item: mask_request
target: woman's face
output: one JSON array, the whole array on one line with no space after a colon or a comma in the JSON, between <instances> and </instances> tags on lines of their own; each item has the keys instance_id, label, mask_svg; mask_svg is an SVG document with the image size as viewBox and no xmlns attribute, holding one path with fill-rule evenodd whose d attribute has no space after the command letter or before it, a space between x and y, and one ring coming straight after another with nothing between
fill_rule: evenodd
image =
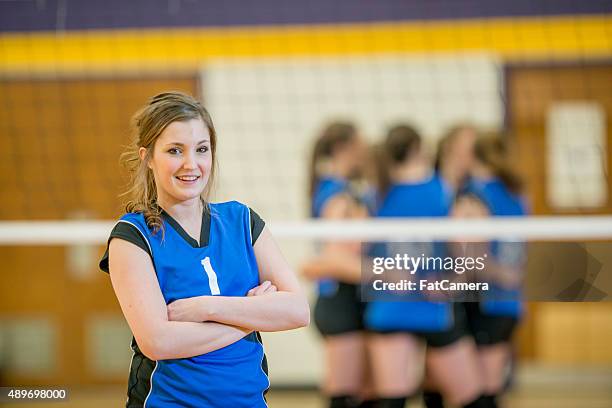
<instances>
[{"instance_id":1,"label":"woman's face","mask_svg":"<svg viewBox=\"0 0 612 408\"><path fill-rule=\"evenodd\" d=\"M474 145L476 138L476 134L474 130L470 128L463 128L457 135L451 146L449 153L450 158L455 164L455 171L463 177L467 175L474 163Z\"/></svg>"},{"instance_id":2,"label":"woman's face","mask_svg":"<svg viewBox=\"0 0 612 408\"><path fill-rule=\"evenodd\" d=\"M176 121L167 126L154 144L152 156L149 165L153 172L159 201L173 204L199 198L207 185L212 167L212 157L210 137L207 127L201 119L194 119L186 121ZM141 148L141 158L146 153L146 149Z\"/></svg>"},{"instance_id":3,"label":"woman's face","mask_svg":"<svg viewBox=\"0 0 612 408\"><path fill-rule=\"evenodd\" d=\"M350 171L349 170L350 175L356 175L360 174L363 169L363 165L366 158L367 150L367 146L363 139L360 135L355 135L352 140L344 145L339 153L339 156L343 157L346 162L349 163Z\"/></svg>"}]
</instances>

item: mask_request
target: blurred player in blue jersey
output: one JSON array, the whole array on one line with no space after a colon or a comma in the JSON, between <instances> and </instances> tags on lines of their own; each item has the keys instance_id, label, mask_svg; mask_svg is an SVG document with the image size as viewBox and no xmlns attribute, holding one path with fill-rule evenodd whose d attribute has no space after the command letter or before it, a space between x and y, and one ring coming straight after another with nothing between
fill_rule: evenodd
<instances>
[{"instance_id":1,"label":"blurred player in blue jersey","mask_svg":"<svg viewBox=\"0 0 612 408\"><path fill-rule=\"evenodd\" d=\"M456 405L468 407L484 407L481 386L473 342L464 330L465 325L455 321L464 318L461 308L456 311L452 303L429 300L423 293L420 300L382 298L368 303L365 318L366 328L373 333L370 347L375 388L380 407L403 407L407 399L419 391L425 367L424 344L428 346L427 366L428 374L451 402ZM452 193L434 172L425 154L420 135L409 125L397 125L389 131L380 152L379 203L376 214L380 217L442 217L448 215ZM434 254L437 250L434 242L424 249L420 243L404 243L398 247L417 256L424 252Z\"/></svg>"},{"instance_id":2,"label":"blurred player in blue jersey","mask_svg":"<svg viewBox=\"0 0 612 408\"><path fill-rule=\"evenodd\" d=\"M356 242L327 242L320 245L318 254L302 266L303 274L317 282L318 295L314 312L314 320L317 328L324 338L326 363L323 390L329 399L329 408L368 407L368 375L365 339L363 328L363 304L360 299L359 283L360 279L360 244ZM364 218L368 216L367 192L356 183L363 174L363 167L366 157L366 148L355 126L344 121L328 124L315 143L311 157L310 176L311 217L331 220Z\"/></svg>"},{"instance_id":3,"label":"blurred player in blue jersey","mask_svg":"<svg viewBox=\"0 0 612 408\"><path fill-rule=\"evenodd\" d=\"M486 295L481 296L481 302L465 303L468 319L468 326L478 346L478 354L487 393L493 401L503 391L511 358L511 339L518 322L523 312L520 289L525 265L525 252L523 242L506 242L497 240L490 243L490 250L494 257L488 261L486 278L491 282L491 288ZM474 145L475 160L470 181L466 186L463 197L458 197L454 211L455 215L480 212L484 216L505 216L518 217L528 215L527 204L521 195L522 182L510 165L505 140L495 134L481 134Z\"/></svg>"},{"instance_id":4,"label":"blurred player in blue jersey","mask_svg":"<svg viewBox=\"0 0 612 408\"><path fill-rule=\"evenodd\" d=\"M472 167L474 162L474 146L478 133L477 127L467 122L466 122L456 124L448 128L438 142L434 165L436 175L450 195L452 201L456 195L469 181ZM443 407L443 399L441 394L437 391L427 388L432 385L427 380L423 394L424 402L427 408L439 408Z\"/></svg>"},{"instance_id":5,"label":"blurred player in blue jersey","mask_svg":"<svg viewBox=\"0 0 612 408\"><path fill-rule=\"evenodd\" d=\"M133 355L129 373L127 407L266 407L265 394L269 386L266 361L259 331L280 331L306 326L309 321L308 305L295 277L261 218L245 205L237 202L210 203L208 197L215 173L217 137L209 114L195 98L178 92L157 94L135 117L135 141L123 158L131 171L130 200L122 217L111 232L107 250L99 266L108 273L122 310L134 336L132 343Z\"/></svg>"}]
</instances>

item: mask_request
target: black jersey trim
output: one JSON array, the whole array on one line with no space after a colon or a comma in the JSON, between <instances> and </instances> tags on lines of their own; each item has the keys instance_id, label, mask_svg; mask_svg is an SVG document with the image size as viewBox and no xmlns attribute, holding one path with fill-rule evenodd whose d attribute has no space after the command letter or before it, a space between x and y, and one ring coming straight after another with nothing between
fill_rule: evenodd
<instances>
[{"instance_id":1,"label":"black jersey trim","mask_svg":"<svg viewBox=\"0 0 612 408\"><path fill-rule=\"evenodd\" d=\"M162 209L162 216L175 231L191 246L195 248L200 248L208 246L210 237L211 219L211 212L210 207L206 204L203 211L201 228L200 231L200 242L199 242L187 233L180 224L172 216ZM251 237L251 243L253 246L261 234L265 226L265 222L253 209L249 208Z\"/></svg>"},{"instance_id":2,"label":"black jersey trim","mask_svg":"<svg viewBox=\"0 0 612 408\"><path fill-rule=\"evenodd\" d=\"M126 407L139 407L141 408L146 407L147 401L153 390L153 377L159 362L149 359L141 353L136 353L134 359L130 372L128 382L128 398L126 403Z\"/></svg>"},{"instance_id":3,"label":"black jersey trim","mask_svg":"<svg viewBox=\"0 0 612 408\"><path fill-rule=\"evenodd\" d=\"M195 248L200 248L208 246L209 241L211 221L210 208L207 203L204 206L200 231L200 242L199 242L187 233L179 223L172 216L162 209L162 216L175 231L191 246Z\"/></svg>"},{"instance_id":4,"label":"black jersey trim","mask_svg":"<svg viewBox=\"0 0 612 408\"><path fill-rule=\"evenodd\" d=\"M257 331L255 334L256 341L261 345L262 349L262 359L260 367L268 381L268 385L266 389L262 393L262 397L266 406L268 406L267 401L267 394L269 391L271 384L269 377L267 357L265 351L261 334Z\"/></svg>"},{"instance_id":5,"label":"black jersey trim","mask_svg":"<svg viewBox=\"0 0 612 408\"><path fill-rule=\"evenodd\" d=\"M146 245L145 251L152 256L152 250L149 242L144 233L133 223L129 221L125 220L121 220L117 223L116 227L120 227L120 224L124 223L132 227L137 231L139 235L138 235ZM135 244L140 246L138 242L134 242L137 243Z\"/></svg>"},{"instance_id":6,"label":"black jersey trim","mask_svg":"<svg viewBox=\"0 0 612 408\"><path fill-rule=\"evenodd\" d=\"M146 408L146 405L149 398L152 393L153 389L153 378L156 371L158 367L158 362L156 361L154 361L155 365L152 372L151 373L149 381L149 391L144 401L143 408Z\"/></svg>"},{"instance_id":7,"label":"black jersey trim","mask_svg":"<svg viewBox=\"0 0 612 408\"><path fill-rule=\"evenodd\" d=\"M153 260L152 250L149 241L141 230L132 222L125 220L119 220L111 232L106 249L99 263L99 268L105 272L109 273L109 259L108 246L112 238L117 238L125 240L139 247L149 254ZM173 227L182 238L195 248L208 246L209 242L211 222L210 206L203 214L200 236L203 242L199 243L186 233L179 223L162 209L162 215L167 222ZM253 246L261 234L265 226L265 221L253 209L249 208L250 227L251 237L251 243Z\"/></svg>"},{"instance_id":8,"label":"black jersey trim","mask_svg":"<svg viewBox=\"0 0 612 408\"><path fill-rule=\"evenodd\" d=\"M127 391L128 401L127 399L128 406L134 399L133 392L134 388L138 385L138 374L144 360L143 356L141 355L138 356L139 360L138 365L135 371L135 375L132 377L133 370L134 358L136 355L135 351L130 366L130 370L128 382L128 393Z\"/></svg>"},{"instance_id":9,"label":"black jersey trim","mask_svg":"<svg viewBox=\"0 0 612 408\"><path fill-rule=\"evenodd\" d=\"M114 238L122 239L135 245L144 250L153 259L151 247L148 241L142 232L134 223L124 220L119 220L111 232L108 240L106 249L99 263L99 268L103 271L109 273L109 247L110 241Z\"/></svg>"},{"instance_id":10,"label":"black jersey trim","mask_svg":"<svg viewBox=\"0 0 612 408\"><path fill-rule=\"evenodd\" d=\"M249 208L250 220L251 242L253 246L261 234L265 226L265 222L263 220L253 209Z\"/></svg>"}]
</instances>

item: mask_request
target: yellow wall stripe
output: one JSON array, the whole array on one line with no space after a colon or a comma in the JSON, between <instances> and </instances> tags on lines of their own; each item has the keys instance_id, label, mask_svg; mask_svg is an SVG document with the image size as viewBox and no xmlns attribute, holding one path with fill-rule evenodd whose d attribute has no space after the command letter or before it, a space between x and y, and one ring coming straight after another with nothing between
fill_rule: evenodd
<instances>
[{"instance_id":1,"label":"yellow wall stripe","mask_svg":"<svg viewBox=\"0 0 612 408\"><path fill-rule=\"evenodd\" d=\"M219 57L259 57L364 55L382 53L417 53L471 51L489 51L508 59L612 57L612 15L593 16L509 18L393 23L327 25L137 30L109 30L6 34L0 36L0 72L19 74L135 70L193 70L209 59Z\"/></svg>"}]
</instances>

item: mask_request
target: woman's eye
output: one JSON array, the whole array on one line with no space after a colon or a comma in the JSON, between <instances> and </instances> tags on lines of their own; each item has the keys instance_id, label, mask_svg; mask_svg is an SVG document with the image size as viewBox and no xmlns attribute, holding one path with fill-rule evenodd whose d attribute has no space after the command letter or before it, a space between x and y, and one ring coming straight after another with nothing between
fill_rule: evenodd
<instances>
[{"instance_id":1,"label":"woman's eye","mask_svg":"<svg viewBox=\"0 0 612 408\"><path fill-rule=\"evenodd\" d=\"M172 148L168 150L168 153L173 154L173 155L176 154L180 153L180 150L177 148Z\"/></svg>"},{"instance_id":2,"label":"woman's eye","mask_svg":"<svg viewBox=\"0 0 612 408\"><path fill-rule=\"evenodd\" d=\"M204 146L197 149L198 154L199 153L205 153L210 149L206 146Z\"/></svg>"}]
</instances>

